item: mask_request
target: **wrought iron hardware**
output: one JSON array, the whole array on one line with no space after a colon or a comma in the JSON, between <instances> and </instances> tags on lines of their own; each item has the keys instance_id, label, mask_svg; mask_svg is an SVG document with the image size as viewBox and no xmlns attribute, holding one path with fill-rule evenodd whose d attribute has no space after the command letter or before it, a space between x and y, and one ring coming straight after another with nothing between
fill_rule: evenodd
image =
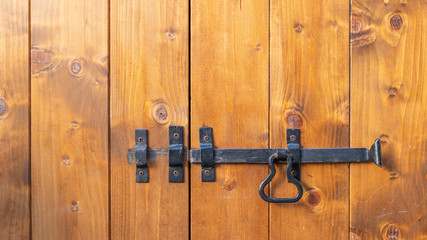
<instances>
[{"instance_id":1,"label":"wrought iron hardware","mask_svg":"<svg viewBox=\"0 0 427 240\"><path fill-rule=\"evenodd\" d=\"M136 182L140 183L144 183L148 182L149 178L149 173L147 163L147 153L148 137L147 130L145 129L135 129L135 149L129 149L128 152L128 161L134 163L136 163Z\"/></svg>"},{"instance_id":2,"label":"wrought iron hardware","mask_svg":"<svg viewBox=\"0 0 427 240\"><path fill-rule=\"evenodd\" d=\"M136 183L145 183L149 182L149 169L147 163L148 160L154 160L159 155L169 155L169 182L183 182L184 178L183 159L185 150L183 143L183 126L169 126L169 149L148 149L148 138L147 129L135 129L135 149L128 149L127 155L129 163L136 163Z\"/></svg>"},{"instance_id":3,"label":"wrought iron hardware","mask_svg":"<svg viewBox=\"0 0 427 240\"><path fill-rule=\"evenodd\" d=\"M268 202L277 203L286 203L297 202L302 196L303 190L300 180L301 176L300 171L300 164L313 163L338 163L342 162L346 163L367 162L371 161L382 168L381 149L379 139L376 139L370 149L362 148L332 148L316 149L300 148L300 129L287 129L287 149L213 149L213 129L209 127L203 127L199 129L200 139L200 149L192 149L190 152L190 159L191 163L199 163L203 166L201 174L203 182L211 182L215 181L215 164L232 163L269 163L270 172L267 177L259 186L259 193L262 199ZM144 183L149 181L149 171L147 163L148 159L154 159L159 155L169 155L169 182L183 182L184 178L183 159L186 153L183 143L183 126L169 126L169 149L148 149L148 135L146 129L135 129L135 149L128 149L128 163L136 163L136 182ZM265 194L264 189L272 180L276 173L275 163L287 163L286 174L288 181L296 186L298 191L296 196L289 198L278 198L270 197Z\"/></svg>"},{"instance_id":4,"label":"wrought iron hardware","mask_svg":"<svg viewBox=\"0 0 427 240\"><path fill-rule=\"evenodd\" d=\"M184 135L183 134L183 126L169 126L169 143L170 141L169 150L169 182L184 182L183 156L184 149L183 142Z\"/></svg>"},{"instance_id":5,"label":"wrought iron hardware","mask_svg":"<svg viewBox=\"0 0 427 240\"><path fill-rule=\"evenodd\" d=\"M202 163L202 182L215 181L215 164L232 163L269 163L270 172L266 179L260 184L259 193L262 199L268 202L277 203L287 203L296 202L302 197L303 189L300 182L300 164L313 163L356 163L373 161L377 166L382 167L381 150L379 139L376 139L374 143L369 150L365 148L332 148L316 149L300 148L300 129L287 129L287 141L288 149L213 149L213 145L212 128L204 127L200 129L200 149L192 149L190 152L190 159L191 163ZM276 171L274 163L287 163L286 174L289 182L293 184L297 187L298 192L296 196L291 198L275 198L267 196L264 192L264 188L274 178Z\"/></svg>"}]
</instances>

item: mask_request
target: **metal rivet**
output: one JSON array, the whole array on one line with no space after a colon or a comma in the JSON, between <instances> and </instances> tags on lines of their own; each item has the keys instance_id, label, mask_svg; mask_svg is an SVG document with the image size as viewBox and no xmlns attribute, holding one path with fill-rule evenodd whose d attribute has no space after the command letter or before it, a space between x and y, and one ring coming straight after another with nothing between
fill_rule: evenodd
<instances>
[{"instance_id":1,"label":"metal rivet","mask_svg":"<svg viewBox=\"0 0 427 240\"><path fill-rule=\"evenodd\" d=\"M208 136L204 136L204 140L207 141L209 140L209 137Z\"/></svg>"},{"instance_id":2,"label":"metal rivet","mask_svg":"<svg viewBox=\"0 0 427 240\"><path fill-rule=\"evenodd\" d=\"M179 174L179 173L176 169L174 172L173 170L173 175L176 176L180 175Z\"/></svg>"},{"instance_id":3,"label":"metal rivet","mask_svg":"<svg viewBox=\"0 0 427 240\"><path fill-rule=\"evenodd\" d=\"M290 138L291 141L295 141L296 140L296 136L295 135L291 135Z\"/></svg>"},{"instance_id":4,"label":"metal rivet","mask_svg":"<svg viewBox=\"0 0 427 240\"><path fill-rule=\"evenodd\" d=\"M205 175L209 175L210 173L210 171L208 170L206 170L204 171Z\"/></svg>"},{"instance_id":5,"label":"metal rivet","mask_svg":"<svg viewBox=\"0 0 427 240\"><path fill-rule=\"evenodd\" d=\"M142 136L141 138L140 136L138 139L139 142L142 142L143 140Z\"/></svg>"},{"instance_id":6,"label":"metal rivet","mask_svg":"<svg viewBox=\"0 0 427 240\"><path fill-rule=\"evenodd\" d=\"M144 171L139 171L139 175L142 176L145 174Z\"/></svg>"}]
</instances>

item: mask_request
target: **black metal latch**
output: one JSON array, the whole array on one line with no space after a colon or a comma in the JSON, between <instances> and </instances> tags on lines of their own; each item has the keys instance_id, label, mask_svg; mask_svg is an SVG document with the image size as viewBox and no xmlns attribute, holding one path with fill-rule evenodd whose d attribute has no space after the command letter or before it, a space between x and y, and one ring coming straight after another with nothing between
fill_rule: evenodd
<instances>
[{"instance_id":1,"label":"black metal latch","mask_svg":"<svg viewBox=\"0 0 427 240\"><path fill-rule=\"evenodd\" d=\"M379 139L376 139L370 149L360 148L330 148L318 149L300 148L300 129L287 129L287 149L213 149L213 129L209 127L203 127L199 129L200 139L200 149L192 149L190 152L190 159L191 163L200 163L202 171L201 174L203 182L211 182L215 181L215 164L232 163L269 163L270 172L267 177L259 186L259 193L262 199L268 202L275 203L289 203L296 202L302 198L303 190L300 180L301 176L300 171L300 164L313 163L337 163L344 162L351 163L371 161L382 168L381 149ZM184 182L184 178L183 159L184 159L183 130L183 126L169 126L169 149L147 149L148 135L146 129L135 129L135 149L128 149L128 163L136 163L136 182L145 183L149 181L149 169L147 163L147 159L155 159L157 155L164 154L169 156L169 182ZM287 163L286 174L288 181L296 186L298 191L296 196L289 198L278 198L270 197L265 194L264 189L272 180L276 173L275 163Z\"/></svg>"},{"instance_id":2,"label":"black metal latch","mask_svg":"<svg viewBox=\"0 0 427 240\"><path fill-rule=\"evenodd\" d=\"M203 127L199 129L200 137L200 149L192 149L190 152L191 163L201 163L202 167L202 172L201 174L203 182L211 182L215 181L215 164L232 163L269 163L270 172L266 179L260 184L259 193L262 199L268 202L275 203L289 203L296 202L302 198L303 190L300 180L300 164L315 163L366 162L371 161L380 167L382 167L380 139L376 139L374 143L369 150L364 148L336 148L314 149L300 148L300 129L287 129L287 141L288 149L213 149L213 139L212 128L208 127ZM288 181L296 186L298 191L297 195L291 198L275 198L267 196L264 191L267 184L271 182L277 172L274 163L287 163L286 174Z\"/></svg>"}]
</instances>

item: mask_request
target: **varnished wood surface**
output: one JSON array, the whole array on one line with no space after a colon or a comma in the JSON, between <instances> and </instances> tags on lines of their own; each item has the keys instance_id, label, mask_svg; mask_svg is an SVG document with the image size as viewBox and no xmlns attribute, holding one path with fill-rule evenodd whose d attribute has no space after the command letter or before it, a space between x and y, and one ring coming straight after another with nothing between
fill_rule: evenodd
<instances>
[{"instance_id":1,"label":"varnished wood surface","mask_svg":"<svg viewBox=\"0 0 427 240\"><path fill-rule=\"evenodd\" d=\"M281 147L286 148L286 128L300 128L302 133L301 138L301 147L308 148L348 147L349 133L349 66L348 19L349 4L346 0L322 1L287 1L271 0L270 32L270 95L270 141L273 148ZM301 182L305 191L303 197L299 202L291 204L270 204L270 239L348 239L348 199L349 193L347 164L313 164L301 166ZM296 195L296 188L287 182L284 163L270 187L271 197L292 197Z\"/></svg>"},{"instance_id":2,"label":"varnished wood surface","mask_svg":"<svg viewBox=\"0 0 427 240\"><path fill-rule=\"evenodd\" d=\"M108 160L108 6L108 2L102 0L88 1L81 0L64 1L31 0L31 193L32 239L108 239L109 235Z\"/></svg>"},{"instance_id":3,"label":"varnished wood surface","mask_svg":"<svg viewBox=\"0 0 427 240\"><path fill-rule=\"evenodd\" d=\"M213 127L214 148L268 148L268 20L269 12L268 1L225 1L203 1L193 0L191 4L191 144L193 148L199 147L199 128L203 126ZM201 182L201 165L191 165L191 239L268 239L268 204L262 200L258 194L258 186L268 173L266 165L216 165L216 182Z\"/></svg>"},{"instance_id":4,"label":"varnished wood surface","mask_svg":"<svg viewBox=\"0 0 427 240\"><path fill-rule=\"evenodd\" d=\"M0 229L0 239L189 239L276 239L427 239L427 172L426 168L427 64L427 2L400 0L266 1L244 0L228 1L148 0L0 1ZM135 183L135 165L127 163L126 150L134 147L134 128L149 128L149 148L168 148L168 128L171 124L185 126L185 145L199 148L199 126L214 127L214 148L286 148L285 128L301 128L303 148L340 147L368 147L376 137L382 141L384 169L371 164L346 164L310 165L301 167L304 197L296 204L267 204L258 196L258 186L268 173L267 165L216 165L216 182L202 183L199 163L185 168L185 183L168 183L168 156L149 161L150 183ZM286 181L283 164L269 189L272 197L293 196L297 191ZM191 93L191 135L189 131L190 89ZM189 77L191 45L191 83Z\"/></svg>"},{"instance_id":5,"label":"varnished wood surface","mask_svg":"<svg viewBox=\"0 0 427 240\"><path fill-rule=\"evenodd\" d=\"M373 165L351 165L351 188L350 203L351 225L351 239L427 239L427 133L427 2L422 0L410 1L402 0L366 1L352 0L351 55L352 68L351 83L351 147L368 146L372 139L381 138L384 168L380 169Z\"/></svg>"},{"instance_id":6,"label":"varnished wood surface","mask_svg":"<svg viewBox=\"0 0 427 240\"><path fill-rule=\"evenodd\" d=\"M189 80L188 76L189 62L189 2L185 0L169 0L151 1L129 0L125 1L111 0L111 7L111 103L111 239L189 239L189 167L184 168L185 183L169 183L169 161L167 156L159 156L154 162L148 162L149 172L149 183L135 183L135 164L128 164L126 157L126 149L135 147L134 136L134 128L148 128L148 148L169 148L168 125L183 125L185 146L188 146L188 92Z\"/></svg>"},{"instance_id":7,"label":"varnished wood surface","mask_svg":"<svg viewBox=\"0 0 427 240\"><path fill-rule=\"evenodd\" d=\"M29 113L30 109L29 82L29 45L29 28L28 24L29 8L28 1L19 0L15 1L1 0L0 5L0 239L8 239L12 240L30 239L30 165Z\"/></svg>"}]
</instances>

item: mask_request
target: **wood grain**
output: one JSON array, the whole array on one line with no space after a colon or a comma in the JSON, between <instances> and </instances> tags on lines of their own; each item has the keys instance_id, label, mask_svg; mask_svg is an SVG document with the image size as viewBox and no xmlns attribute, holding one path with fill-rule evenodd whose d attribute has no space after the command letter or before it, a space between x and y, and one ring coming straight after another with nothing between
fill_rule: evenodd
<instances>
[{"instance_id":1,"label":"wood grain","mask_svg":"<svg viewBox=\"0 0 427 240\"><path fill-rule=\"evenodd\" d=\"M351 42L352 46L351 67L351 147L369 146L375 138L381 138L384 166L382 170L372 164L362 165L351 164L351 239L427 239L427 137L426 133L427 123L427 2L422 0L410 1L401 0L373 1L358 1L352 0L352 29Z\"/></svg>"},{"instance_id":2,"label":"wood grain","mask_svg":"<svg viewBox=\"0 0 427 240\"><path fill-rule=\"evenodd\" d=\"M29 85L29 29L28 22L29 10L28 1L19 0L15 1L1 0L0 5L0 126L0 222L0 239L29 239L30 235L30 167L29 112L30 108Z\"/></svg>"},{"instance_id":3,"label":"wood grain","mask_svg":"<svg viewBox=\"0 0 427 240\"><path fill-rule=\"evenodd\" d=\"M270 135L271 147L275 148L279 147L286 148L286 128L301 128L301 145L305 148L348 147L349 133L348 111L349 105L349 44L347 40L349 36L349 2L343 0L325 1L287 1L271 0L270 30L270 83ZM305 191L302 200L293 204L270 204L270 239L348 239L348 200L349 195L348 166L344 164L314 164L301 166L301 182ZM280 165L279 171L270 187L271 197L292 197L296 195L296 188L286 182L285 165Z\"/></svg>"},{"instance_id":4,"label":"wood grain","mask_svg":"<svg viewBox=\"0 0 427 240\"><path fill-rule=\"evenodd\" d=\"M195 148L199 147L199 128L203 126L213 127L214 148L268 148L268 17L269 13L268 1L202 1L192 0L191 5L191 146ZM268 173L266 165L229 165L225 164L216 166L216 182L201 182L201 165L192 165L191 172L191 239L268 239L268 204L262 200L258 194L258 186Z\"/></svg>"},{"instance_id":5,"label":"wood grain","mask_svg":"<svg viewBox=\"0 0 427 240\"><path fill-rule=\"evenodd\" d=\"M154 161L148 162L149 172L149 183L135 183L135 164L128 164L126 157L127 148L134 148L134 128L148 128L148 148L169 148L168 125L181 125L185 127L185 146L188 146L188 97L189 15L189 2L184 0L169 0L151 1L129 0L125 1L111 0L111 7L111 111L111 239L189 239L189 170L187 165L184 170L185 183L169 183L168 172L169 164L167 156L160 156Z\"/></svg>"},{"instance_id":6,"label":"wood grain","mask_svg":"<svg viewBox=\"0 0 427 240\"><path fill-rule=\"evenodd\" d=\"M32 208L32 239L108 239L108 209L109 205L108 194L108 46L108 2L99 0L91 1L78 0L72 1L60 1L32 0L31 5L31 156Z\"/></svg>"}]
</instances>

